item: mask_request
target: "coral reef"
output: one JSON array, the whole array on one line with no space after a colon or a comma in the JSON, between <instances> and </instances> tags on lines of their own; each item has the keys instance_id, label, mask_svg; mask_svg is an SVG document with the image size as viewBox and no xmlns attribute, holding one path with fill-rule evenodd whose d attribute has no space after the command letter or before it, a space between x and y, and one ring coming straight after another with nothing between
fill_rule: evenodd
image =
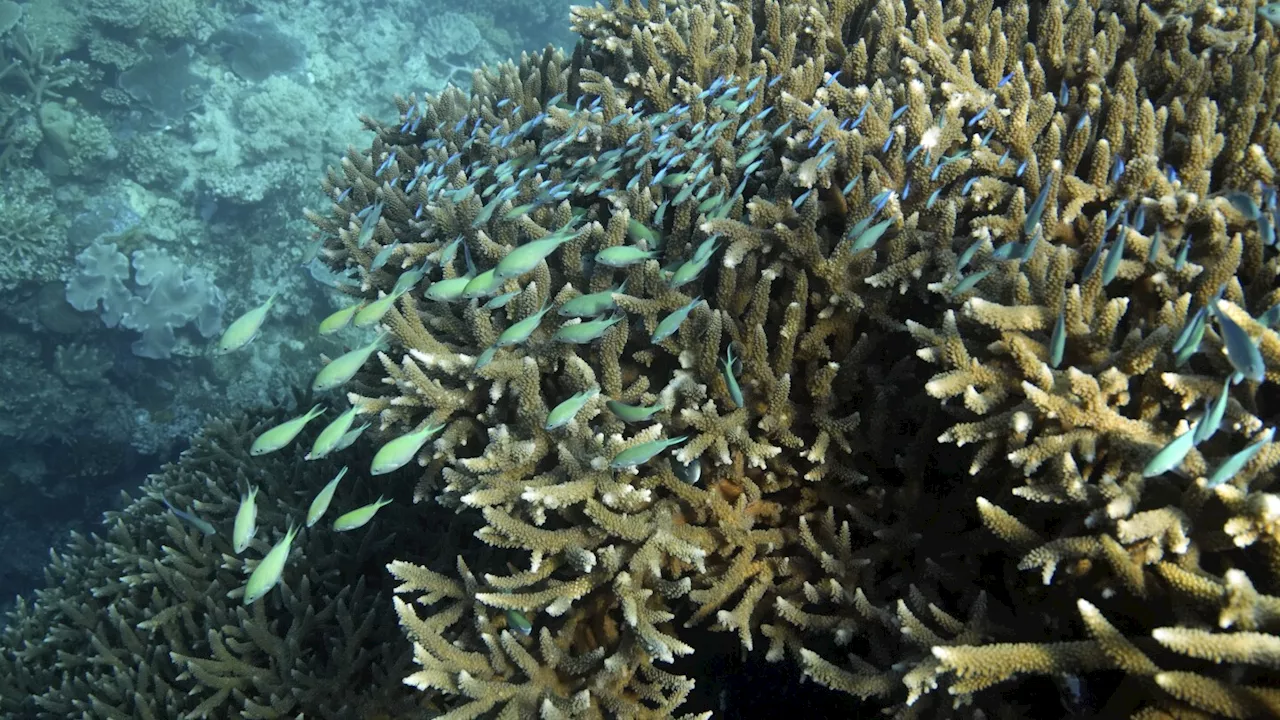
<instances>
[{"instance_id":1,"label":"coral reef","mask_svg":"<svg viewBox=\"0 0 1280 720\"><path fill-rule=\"evenodd\" d=\"M395 303L381 318L393 341L348 393L384 437L441 425L418 458L416 495L486 521L478 536L512 565L465 556L451 575L399 561L389 568L403 582L397 607L421 668L405 682L453 697L453 715L670 717L696 680L662 668L699 649L683 640L680 626L722 631L822 684L906 716L1026 716L1021 704L1046 695L1105 715L1245 717L1276 713L1277 679L1268 657L1277 567L1272 481L1280 446L1271 442L1280 339L1276 334L1275 167L1280 158L1275 77L1280 39L1249 3L1188 10L1136 3L803 2L619 3L574 11L581 43L571 60L551 50L475 74L472 91L401 100L395 122L365 121L377 135L367 152L350 151L324 182L334 204L311 214L334 270L360 272L362 298Z\"/></svg>"},{"instance_id":2,"label":"coral reef","mask_svg":"<svg viewBox=\"0 0 1280 720\"><path fill-rule=\"evenodd\" d=\"M0 708L7 717L220 717L273 718L302 716L320 718L404 717L422 707L421 696L398 684L411 662L392 615L376 608L389 607L391 586L379 566L410 547L424 556L451 547L448 531L433 535L429 543L388 531L380 523L412 524L421 513L392 507L379 514L380 526L341 535L317 528L298 537L283 588L247 609L238 598L246 574L289 522L300 523L312 494L340 468L334 461L304 463L297 447L269 458L249 458L247 439L280 417L259 416L237 421L212 421L181 459L148 479L138 497L107 517L103 535L75 536L70 547L56 554L46 571L49 586L31 600L22 600L6 621L0 658ZM258 499L258 537L243 557L233 552L229 533L241 493L250 485L264 488ZM377 489L352 478L336 502L357 504L371 500ZM212 524L217 533L209 536L164 508L164 499Z\"/></svg>"},{"instance_id":3,"label":"coral reef","mask_svg":"<svg viewBox=\"0 0 1280 720\"><path fill-rule=\"evenodd\" d=\"M78 271L69 275L66 288L66 299L71 306L80 311L101 311L101 318L108 328L121 327L141 333L142 337L132 344L134 355L155 359L168 359L178 342L175 330L192 323L204 338L210 338L221 330L226 298L207 273L183 267L164 252L151 248L134 251L132 258L133 275L129 270L130 262L114 243L95 242L77 255Z\"/></svg>"}]
</instances>

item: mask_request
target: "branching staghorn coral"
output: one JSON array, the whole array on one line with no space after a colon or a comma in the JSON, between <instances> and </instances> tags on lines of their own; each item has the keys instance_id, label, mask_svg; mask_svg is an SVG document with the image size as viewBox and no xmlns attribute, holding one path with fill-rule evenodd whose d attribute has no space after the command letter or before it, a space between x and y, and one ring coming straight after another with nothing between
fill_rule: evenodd
<instances>
[{"instance_id":1,"label":"branching staghorn coral","mask_svg":"<svg viewBox=\"0 0 1280 720\"><path fill-rule=\"evenodd\" d=\"M709 717L690 700L702 676L685 675L713 633L849 697L901 717L1043 717L1072 712L1107 717L1251 717L1277 714L1277 527L1274 383L1279 365L1275 244L1276 32L1247 4L1185 9L1164 3L762 2L747 6L705 2L577 8L573 25L584 41L570 58L553 50L475 73L471 92L399 100L395 122L365 121L376 136L367 151L351 150L323 183L332 206L310 214L332 269L360 278L355 324L384 326L386 343L344 389L387 452L422 437L355 492L415 497L380 512L376 534L334 535L321 526L301 535L282 590L243 610L237 600L249 563L159 508L157 493L225 528L247 486L270 487L261 525L280 531L338 463L303 464L295 451L249 461L253 422L217 426L118 517L108 538L87 540L50 568L57 585L9 623L0 692L6 709L43 715L370 715L444 698L445 717ZM370 636L389 629L390 609L357 625L350 613L380 605L366 566L394 558L395 610L418 670L388 642L362 656ZM454 544L440 514L452 513L480 542ZM406 698L382 686L392 676L430 694ZM295 643L340 638L308 656Z\"/></svg>"},{"instance_id":2,"label":"branching staghorn coral","mask_svg":"<svg viewBox=\"0 0 1280 720\"><path fill-rule=\"evenodd\" d=\"M1276 303L1273 233L1276 95L1266 80L1277 39L1247 5L1180 14L1174 6L1053 2L1033 13L1024 3L759 3L619 4L575 10L574 28L586 41L571 61L551 52L478 73L472 93L403 100L395 124L365 120L378 136L367 153L351 152L325 182L335 206L312 216L334 267L360 271L366 300L400 293L383 319L395 342L349 395L388 434L443 423L421 455L417 496L485 517L478 538L524 559L455 581L396 564L408 600L397 605L424 669L412 682L494 708L645 716L669 707L670 695L615 708L605 691L698 648L681 642L676 623L735 633L748 651L764 636L769 660L793 659L818 682L913 715L1017 710L1020 694L988 689L1011 677L1055 676L1069 686L1103 669L1123 669L1146 689L1131 711L1206 712L1266 708L1269 668L1242 649L1233 655L1257 666L1257 693L1220 669L1186 662L1220 653L1158 628L1189 627L1228 592L1209 589L1275 569L1269 505L1257 499L1280 455L1262 431L1276 419L1257 383L1230 386L1218 430L1159 473L1155 456L1215 402L1240 359L1224 354L1228 321L1244 330L1273 382L1280 346L1262 313ZM1257 452L1223 483L1197 482L1261 437ZM669 438L674 448L633 468L615 459ZM622 421L606 401L657 408L642 425ZM1071 702L1105 704L1106 678L1064 695ZM547 430L548 415L576 396L586 397L567 423ZM457 650L492 659L480 686ZM1151 632L1160 645L1117 634L1111 617ZM533 621L530 635L505 630L500 611ZM533 242L556 244L527 264L513 261ZM409 271L426 274L413 290L393 287ZM663 334L664 322L685 307L677 332ZM1271 642L1253 629L1233 646ZM594 311L565 322L578 299ZM542 649L515 663L515 644ZM425 642L427 626L451 642ZM1046 594L1038 578L1068 590Z\"/></svg>"},{"instance_id":3,"label":"branching staghorn coral","mask_svg":"<svg viewBox=\"0 0 1280 720\"><path fill-rule=\"evenodd\" d=\"M211 422L180 460L147 480L142 497L107 515L104 535L74 536L69 548L55 553L47 571L49 586L7 616L0 659L0 706L6 717L41 718L98 717L126 718L281 717L371 718L420 711L425 705L397 681L412 667L391 619L371 610L389 602L389 586L379 570L393 544L400 550L414 541L383 529L338 535L319 525L298 538L281 590L246 608L240 598L246 574L291 520L297 523L313 493L340 467L333 460L304 464L297 448L269 458L249 458L247 442L271 417ZM257 538L242 557L233 552L230 530L244 487L259 486ZM334 505L352 503L377 493L352 477ZM165 509L164 500L212 525L212 536ZM439 545L448 533L432 538Z\"/></svg>"}]
</instances>

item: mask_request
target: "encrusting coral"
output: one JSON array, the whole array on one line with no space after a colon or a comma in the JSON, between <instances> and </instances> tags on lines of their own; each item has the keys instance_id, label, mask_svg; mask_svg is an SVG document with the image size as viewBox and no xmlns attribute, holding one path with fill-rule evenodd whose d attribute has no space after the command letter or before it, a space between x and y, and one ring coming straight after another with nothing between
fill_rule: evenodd
<instances>
[{"instance_id":1,"label":"encrusting coral","mask_svg":"<svg viewBox=\"0 0 1280 720\"><path fill-rule=\"evenodd\" d=\"M250 458L247 442L271 417L259 416L235 421L212 421L179 461L146 480L139 498L107 516L104 534L73 537L69 547L55 553L47 569L48 586L7 615L0 657L0 710L5 717L182 718L372 718L418 711L429 706L398 681L412 666L391 614L376 611L390 604L391 587L380 566L410 545L427 554L440 547L448 563L448 532L433 533L430 545L386 530L337 534L320 527L305 531L293 546L297 556L282 592L244 608L239 594L253 562L236 555L229 540L231 522L245 488L259 486L259 532L246 558L265 552L288 516L299 519L298 502L309 503L314 489L339 470L333 460L304 464L299 448L268 458ZM349 480L343 503L377 494L362 478ZM165 501L209 524L214 535L166 510ZM406 526L422 515L404 510Z\"/></svg>"},{"instance_id":2,"label":"encrusting coral","mask_svg":"<svg viewBox=\"0 0 1280 720\"><path fill-rule=\"evenodd\" d=\"M763 2L751 5L659 2L574 10L581 43L570 60L552 52L475 74L472 93L402 101L396 123L365 122L377 135L368 153L351 152L324 184L336 204L312 216L334 267L362 272L364 297L395 304L382 318L394 341L348 396L383 432L442 426L423 452L417 496L485 517L479 539L520 556L515 566L478 569L460 561L460 579L393 563L407 598L396 603L422 669L406 682L461 698L456 715L667 717L691 680L655 672L697 649L681 640L680 625L731 632L772 660L793 659L815 681L911 715L1015 710L1018 695L981 692L1016 675L1053 675L1075 686L1070 701L1105 692L1115 676L1088 673L1122 669L1139 688L1113 701L1144 712L1258 714L1274 697L1265 622L1234 638L1200 635L1226 607L1251 617L1268 596L1228 603L1230 583L1273 582L1271 559L1236 549L1273 544L1270 504L1259 500L1280 452L1261 431L1276 420L1247 348L1275 381L1280 339L1259 314L1276 304L1274 234L1277 93L1266 80L1276 61L1277 33L1244 4L1190 12L1140 3L1025 3ZM1234 373L1241 379L1205 437L1162 451ZM1224 481L1196 480L1260 437L1255 453ZM658 407L636 424L608 402ZM511 612L532 620L528 634L512 627ZM572 398L567 424L547 420ZM1190 660L1229 655L1232 667ZM985 525L1013 555L983 538Z\"/></svg>"},{"instance_id":3,"label":"encrusting coral","mask_svg":"<svg viewBox=\"0 0 1280 720\"><path fill-rule=\"evenodd\" d=\"M396 548L394 606L419 668L404 680L450 708L443 717L709 717L707 707L684 707L700 678L683 670L711 632L897 717L1255 717L1280 715L1277 620L1280 615L1280 501L1270 492L1280 459L1273 383L1280 378L1280 263L1275 248L1280 36L1255 3L996 2L624 2L573 11L581 42L570 58L553 50L474 73L470 91L399 100L395 122L364 121L376 136L367 151L352 149L323 182L332 205L309 213L331 268L360 277L359 302L333 322L384 328L378 343L332 360L316 386L340 385L381 446L370 469L384 495L414 497L380 522L436 549ZM444 509L481 524L470 547L438 549L438 530L407 518ZM451 569L431 561L439 550L458 555Z\"/></svg>"}]
</instances>

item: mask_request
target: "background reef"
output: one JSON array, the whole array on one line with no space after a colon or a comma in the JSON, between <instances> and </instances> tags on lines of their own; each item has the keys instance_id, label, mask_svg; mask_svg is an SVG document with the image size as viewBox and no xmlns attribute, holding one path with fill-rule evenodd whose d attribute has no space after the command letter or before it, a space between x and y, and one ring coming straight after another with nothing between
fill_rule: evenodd
<instances>
[{"instance_id":1,"label":"background reef","mask_svg":"<svg viewBox=\"0 0 1280 720\"><path fill-rule=\"evenodd\" d=\"M312 464L297 450L251 459L243 449L264 424L216 423L180 462L150 479L145 495L50 566L51 588L10 615L2 700L42 718L76 710L124 717L378 713L478 717L707 717L736 703L707 690L735 654L779 665L783 684L811 680L847 711L910 717L1271 717L1279 715L1277 612L1276 381L1280 379L1276 164L1280 159L1280 13L1273 5L1110 2L623 2L573 10L574 51L547 50L470 72L468 87L396 96L396 117L362 116L370 144L347 150L323 178L324 201L308 212L322 264L386 344L331 400L373 424L353 449ZM283 588L243 610L235 600L246 564L226 542L237 487L259 484L271 504L261 523L275 539L342 463L357 469L344 506L386 495L397 501L355 536L312 527L285 571ZM364 472L371 449L432 428L403 470ZM194 507L222 533L203 536L154 504L158 492ZM156 688L141 686L127 657L158 667ZM298 651L319 638L333 645L319 660Z\"/></svg>"},{"instance_id":2,"label":"background reef","mask_svg":"<svg viewBox=\"0 0 1280 720\"><path fill-rule=\"evenodd\" d=\"M316 337L309 318L326 313L333 302L328 286L349 281L316 264L299 207L321 201L314 178L350 143L368 143L357 119L360 112L394 112L388 100L395 91L438 91L448 78L465 85L470 76L455 69L499 59L521 48L568 42L567 3L473 3L461 9L433 2L318 3L169 0L0 1L0 248L1 407L0 493L5 500L0 535L0 586L6 598L34 587L50 544L72 527L84 530L144 474L175 456L208 419L287 399L308 372ZM281 295L266 333L273 339L235 357L215 357L209 350L223 322L274 293ZM356 15L365 26L339 32Z\"/></svg>"}]
</instances>

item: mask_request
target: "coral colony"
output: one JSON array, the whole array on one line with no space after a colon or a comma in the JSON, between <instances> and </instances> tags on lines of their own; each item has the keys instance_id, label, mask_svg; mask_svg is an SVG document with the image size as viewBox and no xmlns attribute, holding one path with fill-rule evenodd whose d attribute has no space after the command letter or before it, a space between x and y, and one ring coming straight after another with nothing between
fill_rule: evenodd
<instances>
[{"instance_id":1,"label":"coral colony","mask_svg":"<svg viewBox=\"0 0 1280 720\"><path fill-rule=\"evenodd\" d=\"M54 577L88 577L20 609L7 638L80 639L98 623L142 628L101 647L79 642L74 676L154 656L164 678L130 693L4 667L4 698L35 693L43 717L104 704L112 717L330 714L252 647L309 642L286 632L333 583L308 565L336 530L430 541L429 513L451 513L479 528L434 565L392 546L382 552L398 585L393 604L342 603L346 625L397 616L417 665L398 676L443 717L652 718L712 716L686 700L700 679L671 669L711 631L849 697L850 705L910 717L1027 717L1020 686L1065 688L1049 702L1105 717L1256 717L1280 715L1280 497L1276 496L1280 299L1275 165L1280 164L1280 11L1247 3L1213 3L1183 14L1166 3L1027 2L681 2L617 3L573 10L580 45L571 58L553 50L473 73L471 90L397 99L398 118L366 119L372 146L350 151L322 182L331 204L310 212L325 264L361 279L324 331L355 322L380 334L318 372L319 408L271 429L215 425L186 465L233 444L199 483L173 469L152 480L142 506L159 513L158 493L219 531L211 537L185 515L167 517L153 542L118 527L101 541L155 569L116 577L61 558ZM227 539L251 480L259 512L242 561ZM289 445L325 407L333 410L307 464ZM313 684L337 670L293 659ZM258 459L244 448L256 436L274 452ZM338 486L334 464L349 462L353 476ZM339 523L316 522L332 502ZM172 567L151 560L164 542ZM52 601L75 608L50 620Z\"/></svg>"}]
</instances>

